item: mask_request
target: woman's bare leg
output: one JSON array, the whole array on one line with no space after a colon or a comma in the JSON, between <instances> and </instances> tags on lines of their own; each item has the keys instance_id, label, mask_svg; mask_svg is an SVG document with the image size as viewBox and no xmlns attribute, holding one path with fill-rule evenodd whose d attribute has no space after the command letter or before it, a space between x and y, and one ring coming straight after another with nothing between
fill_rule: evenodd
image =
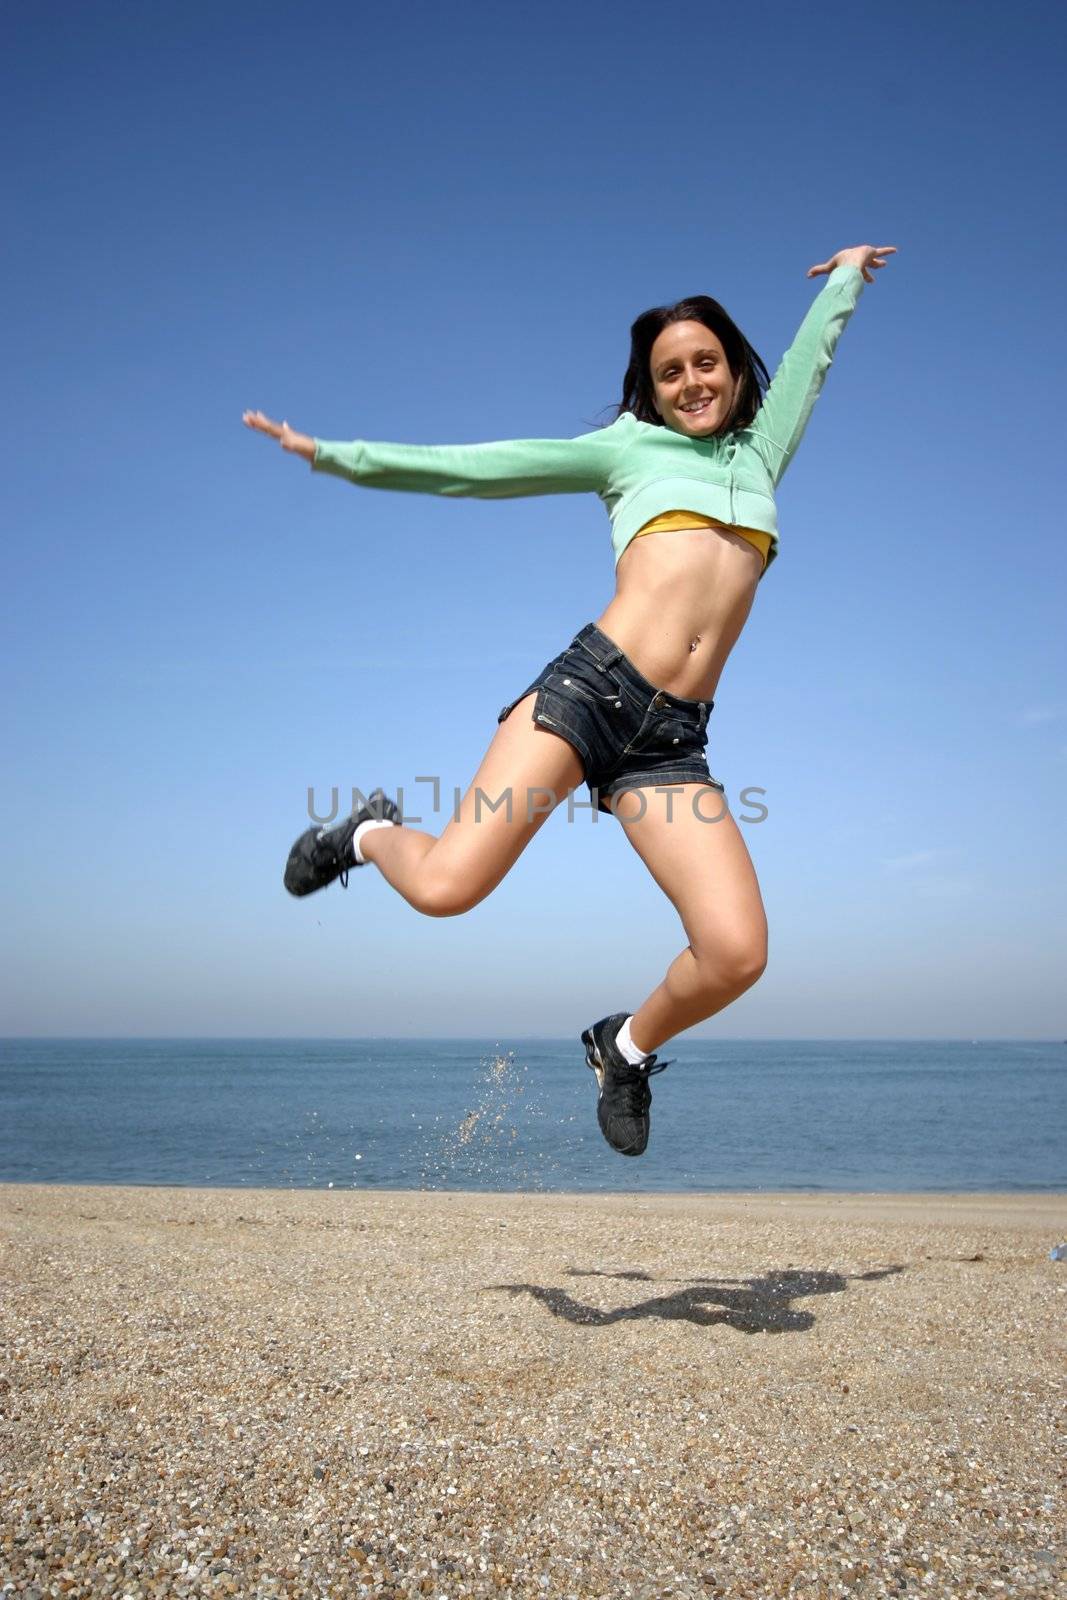
<instances>
[{"instance_id":1,"label":"woman's bare leg","mask_svg":"<svg viewBox=\"0 0 1067 1600\"><path fill-rule=\"evenodd\" d=\"M686 785L668 794L649 789L620 795L614 807L628 839L678 911L689 942L670 967L664 979L632 1016L631 1037L638 1049L648 1052L727 1006L758 981L767 963L767 921L756 875L744 841L722 795L706 786Z\"/></svg>"},{"instance_id":2,"label":"woman's bare leg","mask_svg":"<svg viewBox=\"0 0 1067 1600\"><path fill-rule=\"evenodd\" d=\"M373 829L361 837L361 852L414 908L434 917L461 914L483 900L502 880L556 805L583 780L583 764L575 748L564 738L532 722L535 690L515 706L496 732L460 806L458 818L451 819L439 837L404 826Z\"/></svg>"}]
</instances>

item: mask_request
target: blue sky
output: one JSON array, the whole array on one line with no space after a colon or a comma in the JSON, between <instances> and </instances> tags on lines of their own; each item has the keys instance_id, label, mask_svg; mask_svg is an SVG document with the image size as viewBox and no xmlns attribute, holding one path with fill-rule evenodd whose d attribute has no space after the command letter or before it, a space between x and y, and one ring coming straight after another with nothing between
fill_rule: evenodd
<instances>
[{"instance_id":1,"label":"blue sky","mask_svg":"<svg viewBox=\"0 0 1067 1600\"><path fill-rule=\"evenodd\" d=\"M676 914L610 818L555 813L496 893L462 918L421 918L372 870L298 904L279 881L286 850L305 823L306 788L408 786L426 772L465 789L495 729L496 711L611 598L613 566L607 517L595 495L484 502L367 491L319 476L241 426L241 410L258 406L320 437L439 442L578 434L607 419L621 391L630 322L643 308L700 292L722 300L772 371L821 284L806 268L855 243L896 244L900 252L864 291L778 504L782 547L717 690L709 751L755 862L771 926L768 973L691 1037L1066 1037L1063 828L1067 709L1064 669L1063 418L1062 7L1028 4L1011 27L995 6L640 7L633 3L374 7L55 5L44 0L8 25L0 96L5 162L4 608L3 983L0 1033L569 1036L608 1011L637 1008L686 941ZM743 788L761 788L766 820L746 824Z\"/></svg>"}]
</instances>

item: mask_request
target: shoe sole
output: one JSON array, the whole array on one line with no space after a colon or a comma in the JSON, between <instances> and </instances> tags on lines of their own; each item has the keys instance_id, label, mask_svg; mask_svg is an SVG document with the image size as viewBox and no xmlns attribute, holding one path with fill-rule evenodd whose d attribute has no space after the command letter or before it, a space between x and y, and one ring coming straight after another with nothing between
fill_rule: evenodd
<instances>
[{"instance_id":1,"label":"shoe sole","mask_svg":"<svg viewBox=\"0 0 1067 1600\"><path fill-rule=\"evenodd\" d=\"M582 1032L581 1039L586 1048L586 1064L594 1072L601 1092L603 1088L604 1072L604 1067L596 1047L592 1032L588 1029Z\"/></svg>"}]
</instances>

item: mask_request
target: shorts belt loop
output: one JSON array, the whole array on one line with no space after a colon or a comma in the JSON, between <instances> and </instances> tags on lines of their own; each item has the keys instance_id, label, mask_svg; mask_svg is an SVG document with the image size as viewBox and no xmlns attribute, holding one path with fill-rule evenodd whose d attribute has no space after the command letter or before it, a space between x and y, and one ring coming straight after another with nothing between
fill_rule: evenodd
<instances>
[{"instance_id":1,"label":"shorts belt loop","mask_svg":"<svg viewBox=\"0 0 1067 1600\"><path fill-rule=\"evenodd\" d=\"M592 659L597 669L603 672L623 658L624 652L613 644L602 644L595 624L589 624L586 629L581 630L575 641L581 645Z\"/></svg>"}]
</instances>

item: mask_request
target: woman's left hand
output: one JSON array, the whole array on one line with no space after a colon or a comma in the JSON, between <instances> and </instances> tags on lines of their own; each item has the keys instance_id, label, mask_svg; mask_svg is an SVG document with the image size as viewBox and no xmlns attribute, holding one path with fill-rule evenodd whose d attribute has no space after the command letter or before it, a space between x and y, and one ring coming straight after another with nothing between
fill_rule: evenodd
<instances>
[{"instance_id":1,"label":"woman's left hand","mask_svg":"<svg viewBox=\"0 0 1067 1600\"><path fill-rule=\"evenodd\" d=\"M853 265L861 269L865 281L869 283L874 281L869 269L882 267L887 263L881 258L897 252L897 247L874 247L865 245L840 251L827 262L813 266L807 272L808 278L821 274L828 273L838 266L845 265Z\"/></svg>"},{"instance_id":2,"label":"woman's left hand","mask_svg":"<svg viewBox=\"0 0 1067 1600\"><path fill-rule=\"evenodd\" d=\"M291 428L287 421L280 423L273 421L261 411L246 410L243 414L244 424L256 431L260 431L277 440L285 450L295 453L313 462L316 452L315 441L313 437L303 434Z\"/></svg>"}]
</instances>

